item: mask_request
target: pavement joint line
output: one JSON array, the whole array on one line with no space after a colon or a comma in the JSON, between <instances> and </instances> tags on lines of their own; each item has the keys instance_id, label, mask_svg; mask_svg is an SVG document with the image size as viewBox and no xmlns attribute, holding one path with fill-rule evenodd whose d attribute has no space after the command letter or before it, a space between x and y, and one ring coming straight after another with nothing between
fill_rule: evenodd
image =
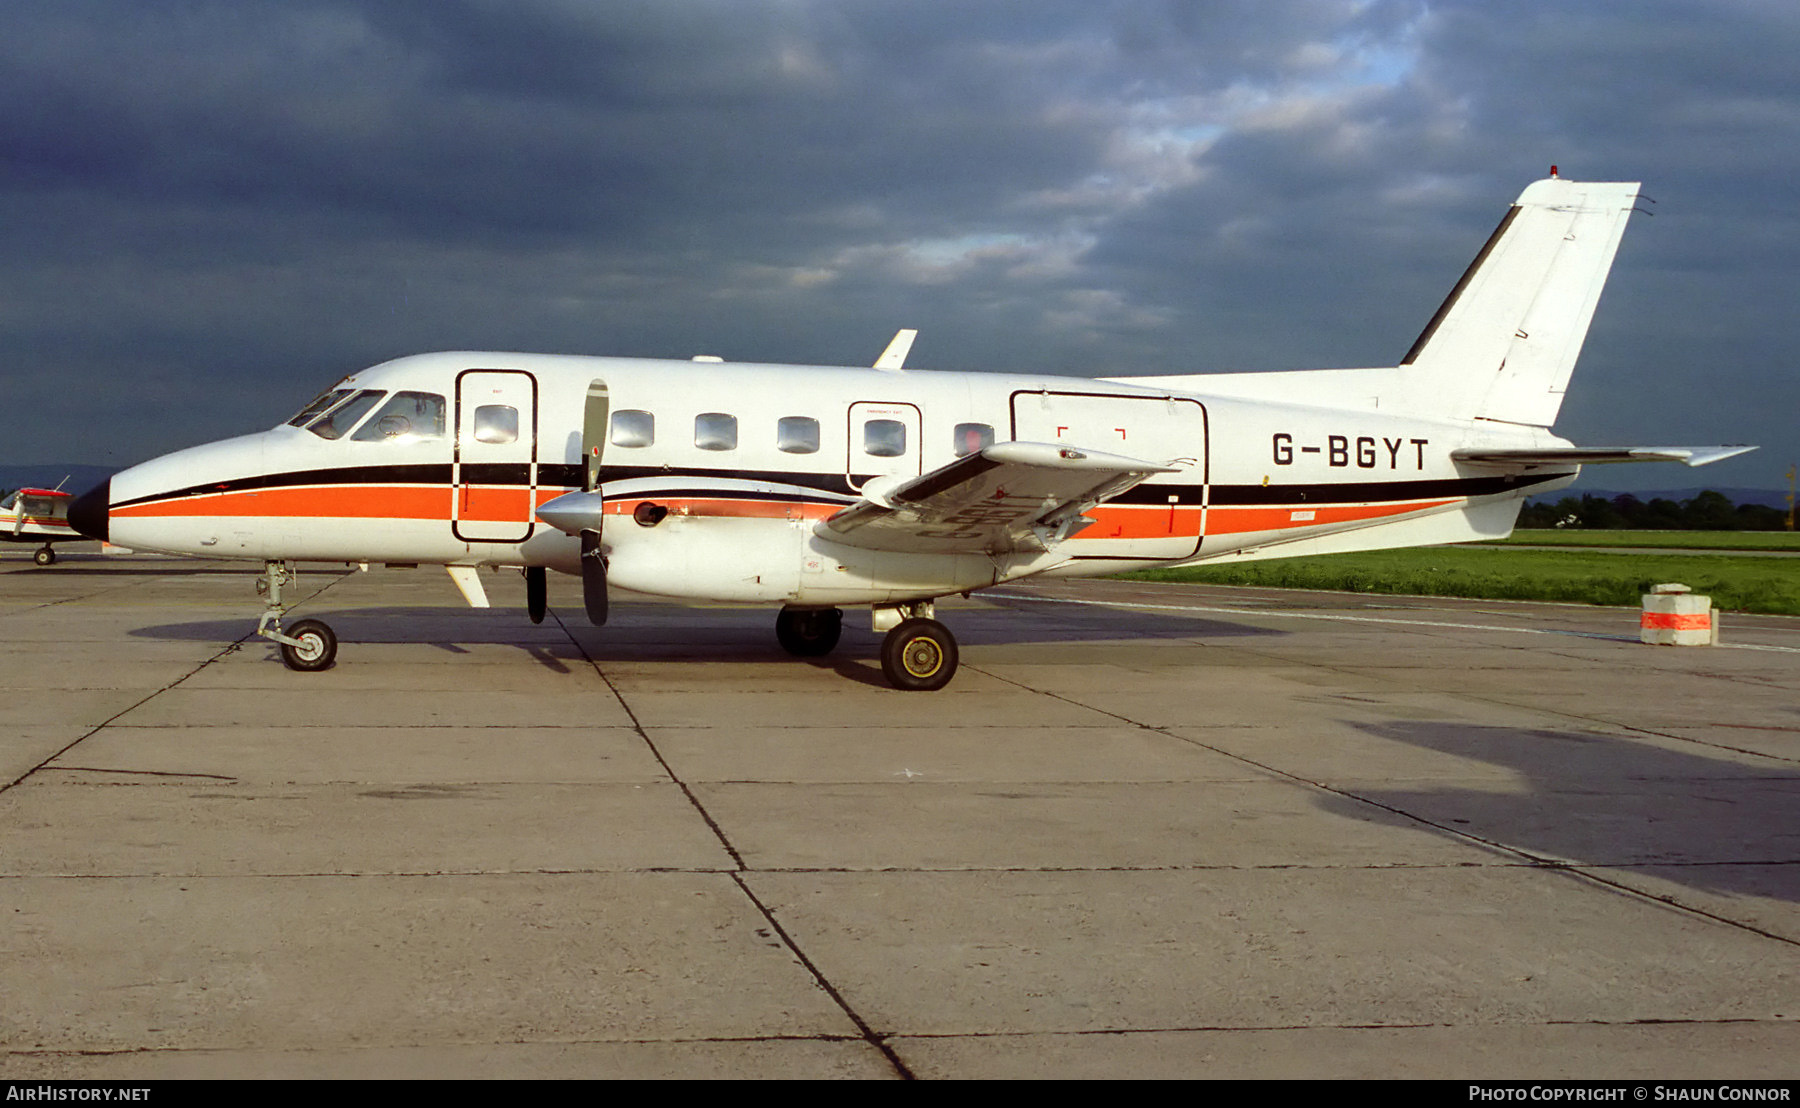
<instances>
[{"instance_id":1,"label":"pavement joint line","mask_svg":"<svg viewBox=\"0 0 1800 1108\"><path fill-rule=\"evenodd\" d=\"M1166 737L1202 748L1323 792L1389 812L1482 848L1522 859L1528 867L1554 873L1562 873L1612 891L1627 898L1653 903L1793 946L1800 946L1800 941L1666 897L1588 873L1585 868L1597 863L1551 857L1484 837L1463 829L1452 827L1385 803L1297 775L1194 739L1176 735L1167 729L1140 723L1104 709L1093 709ZM1033 690L1077 706L1091 707L1054 692ZM1020 682L998 678L1028 688Z\"/></svg>"},{"instance_id":2,"label":"pavement joint line","mask_svg":"<svg viewBox=\"0 0 1800 1108\"><path fill-rule=\"evenodd\" d=\"M740 870L744 865L742 857L722 828L684 780L676 773L645 728L623 694L601 667L589 654L585 646L571 633L559 614L552 609L547 614L554 619L580 653L593 672L606 686L631 722L631 728L656 760L672 783L678 786L690 804L705 822L717 840Z\"/></svg>"},{"instance_id":3,"label":"pavement joint line","mask_svg":"<svg viewBox=\"0 0 1800 1108\"><path fill-rule=\"evenodd\" d=\"M739 871L731 874L731 878L815 981L857 1028L863 1040L880 1052L902 1079L913 1080L915 1076L887 1042L887 1036L877 1034L793 938L771 910L750 888Z\"/></svg>"},{"instance_id":4,"label":"pavement joint line","mask_svg":"<svg viewBox=\"0 0 1800 1108\"><path fill-rule=\"evenodd\" d=\"M196 1046L93 1048L0 1048L0 1058L43 1059L109 1058L252 1053L294 1057L399 1051L430 1047L581 1046L794 1043L857 1043L860 1036L822 1032L815 1034L775 1034L760 1036L623 1036L612 1038L555 1037L538 1039L462 1039L430 1044L379 1044L359 1043L271 1049L237 1046ZM1262 1024L1215 1024L1049 1029L893 1032L891 1038L918 1041L970 1041L1045 1038L1120 1037L1199 1033L1240 1034L1346 1031L1397 1032L1489 1028L1484 1022L1377 1022ZM1538 1021L1516 1021L1508 1026L1544 1028L1567 1027L1719 1026L1724 1025L1787 1026L1795 1019L1721 1016L1710 1018L1545 1019Z\"/></svg>"},{"instance_id":5,"label":"pavement joint line","mask_svg":"<svg viewBox=\"0 0 1800 1108\"><path fill-rule=\"evenodd\" d=\"M1487 631L1546 635L1635 644L1640 640L1631 636L1544 628L1346 615L1332 613L1194 605L1170 605L1117 601L1098 601L1004 593L993 593L992 598L1025 602L1145 610L1192 612L1253 617L1288 618L1393 625L1405 627ZM1717 643L1717 648L1800 654L1800 647L1734 643Z\"/></svg>"},{"instance_id":6,"label":"pavement joint line","mask_svg":"<svg viewBox=\"0 0 1800 1108\"><path fill-rule=\"evenodd\" d=\"M256 633L253 628L162 688L156 689L84 733L9 783L0 787L0 795L19 785L80 744L106 728L114 722L159 696L173 689L219 660L239 650ZM343 579L339 575L297 603L310 601Z\"/></svg>"},{"instance_id":7,"label":"pavement joint line","mask_svg":"<svg viewBox=\"0 0 1800 1108\"><path fill-rule=\"evenodd\" d=\"M621 692L578 639L571 633L559 614L550 613L596 674L606 685L631 720L633 729L730 856L736 868L730 875L734 883L826 994L853 1023L864 1041L880 1052L901 1078L911 1080L915 1075L851 1005L742 879L746 865L741 855L717 821L686 782L676 772L658 748Z\"/></svg>"},{"instance_id":8,"label":"pavement joint line","mask_svg":"<svg viewBox=\"0 0 1800 1108\"><path fill-rule=\"evenodd\" d=\"M371 878L430 879L644 876L715 876L878 875L989 876L996 875L1252 873L1281 872L1318 873L1379 873L1466 870L1562 870L1590 877L1586 869L1631 871L1675 868L1708 869L1739 867L1773 868L1800 865L1800 860L1658 861L1595 861L1535 863L1523 860L1496 859L1478 862L1306 863L1209 863L1090 866L760 866L741 869L693 866L644 866L613 869L562 869L269 871L263 872L208 871L204 872L151 871L0 873L0 881L61 880L185 880L226 881L257 880L365 880ZM1685 905L1626 887L1630 891L1678 908Z\"/></svg>"},{"instance_id":9,"label":"pavement joint line","mask_svg":"<svg viewBox=\"0 0 1800 1108\"><path fill-rule=\"evenodd\" d=\"M1572 863L1562 868L1589 881L1624 893L1631 897L1640 898L1669 907L1683 913L1694 915L1791 946L1800 947L1800 938L1782 935L1741 920L1734 919L1676 899L1644 890L1588 871L1595 863Z\"/></svg>"}]
</instances>

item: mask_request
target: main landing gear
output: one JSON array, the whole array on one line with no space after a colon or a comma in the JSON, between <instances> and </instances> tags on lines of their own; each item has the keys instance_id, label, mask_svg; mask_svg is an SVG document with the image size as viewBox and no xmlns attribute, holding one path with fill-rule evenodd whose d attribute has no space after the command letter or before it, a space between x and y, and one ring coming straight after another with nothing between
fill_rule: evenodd
<instances>
[{"instance_id":1,"label":"main landing gear","mask_svg":"<svg viewBox=\"0 0 1800 1108\"><path fill-rule=\"evenodd\" d=\"M904 691L932 691L946 686L958 669L959 658L956 640L948 628L934 619L931 601L925 601L876 610L876 629L888 628L881 649L882 670L891 685ZM778 642L790 653L800 657L822 657L837 647L841 633L842 611L836 608L816 609L785 608L778 617L776 627Z\"/></svg>"},{"instance_id":2,"label":"main landing gear","mask_svg":"<svg viewBox=\"0 0 1800 1108\"><path fill-rule=\"evenodd\" d=\"M265 574L257 581L257 591L266 597L266 606L255 633L278 643L284 663L291 669L304 672L320 671L328 668L334 663L338 639L326 623L311 619L297 621L283 633L281 618L287 611L280 598L281 585L297 580L297 576L283 561L267 561L265 565Z\"/></svg>"},{"instance_id":3,"label":"main landing gear","mask_svg":"<svg viewBox=\"0 0 1800 1108\"><path fill-rule=\"evenodd\" d=\"M820 657L830 653L838 644L841 634L843 612L836 608L814 609L784 608L778 616L776 626L777 639L785 650L798 657Z\"/></svg>"},{"instance_id":4,"label":"main landing gear","mask_svg":"<svg viewBox=\"0 0 1800 1108\"><path fill-rule=\"evenodd\" d=\"M56 555L50 544L47 544L34 553L34 561L37 566L44 567L54 564L56 560Z\"/></svg>"}]
</instances>

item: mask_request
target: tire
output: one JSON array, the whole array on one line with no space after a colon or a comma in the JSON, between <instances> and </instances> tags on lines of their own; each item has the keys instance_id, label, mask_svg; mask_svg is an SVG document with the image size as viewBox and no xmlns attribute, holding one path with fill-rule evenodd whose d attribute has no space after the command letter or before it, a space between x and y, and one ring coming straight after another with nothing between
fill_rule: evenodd
<instances>
[{"instance_id":1,"label":"tire","mask_svg":"<svg viewBox=\"0 0 1800 1108\"><path fill-rule=\"evenodd\" d=\"M38 550L34 554L34 561L37 566L48 566L54 564L56 560L56 555L51 547L47 546Z\"/></svg>"},{"instance_id":2,"label":"tire","mask_svg":"<svg viewBox=\"0 0 1800 1108\"><path fill-rule=\"evenodd\" d=\"M842 611L836 608L822 609L803 609L787 608L779 613L776 625L777 639L787 652L798 657L819 657L828 654L837 646L841 636L842 622Z\"/></svg>"},{"instance_id":3,"label":"tire","mask_svg":"<svg viewBox=\"0 0 1800 1108\"><path fill-rule=\"evenodd\" d=\"M959 662L957 645L948 628L932 619L908 619L887 633L882 646L882 668L889 681L895 688L907 691L932 691L945 687L955 674Z\"/></svg>"},{"instance_id":4,"label":"tire","mask_svg":"<svg viewBox=\"0 0 1800 1108\"><path fill-rule=\"evenodd\" d=\"M285 630L285 634L302 642L298 647L285 643L280 643L280 651L284 662L290 669L303 672L321 671L333 666L337 649L337 638L325 623L315 620L301 620Z\"/></svg>"}]
</instances>

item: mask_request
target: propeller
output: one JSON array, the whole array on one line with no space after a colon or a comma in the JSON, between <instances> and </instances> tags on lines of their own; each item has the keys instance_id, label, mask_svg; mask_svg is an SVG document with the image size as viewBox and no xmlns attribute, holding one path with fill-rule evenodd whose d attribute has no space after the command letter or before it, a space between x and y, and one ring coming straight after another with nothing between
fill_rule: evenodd
<instances>
[{"instance_id":1,"label":"propeller","mask_svg":"<svg viewBox=\"0 0 1800 1108\"><path fill-rule=\"evenodd\" d=\"M581 572L584 601L589 620L596 626L605 625L608 615L608 602L606 572L606 562L601 549L601 532L593 529L584 529L580 532L581 552Z\"/></svg>"},{"instance_id":2,"label":"propeller","mask_svg":"<svg viewBox=\"0 0 1800 1108\"><path fill-rule=\"evenodd\" d=\"M583 422L584 492L593 493L599 489L601 474L601 454L605 441L609 411L608 389L604 381L597 379L590 383L586 396ZM595 527L582 529L580 533L583 594L588 619L596 626L604 625L608 616L608 602L605 559L601 545L601 531ZM597 512L593 518L599 524L604 516Z\"/></svg>"},{"instance_id":3,"label":"propeller","mask_svg":"<svg viewBox=\"0 0 1800 1108\"><path fill-rule=\"evenodd\" d=\"M547 607L547 581L545 568L541 566L527 566L524 571L526 583L528 615L534 624L540 624L546 615Z\"/></svg>"}]
</instances>

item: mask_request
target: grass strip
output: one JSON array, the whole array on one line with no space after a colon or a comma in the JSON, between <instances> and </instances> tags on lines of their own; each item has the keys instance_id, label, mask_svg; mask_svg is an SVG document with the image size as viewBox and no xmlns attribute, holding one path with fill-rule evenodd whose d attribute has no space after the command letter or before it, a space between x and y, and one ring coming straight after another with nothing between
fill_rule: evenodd
<instances>
[{"instance_id":1,"label":"grass strip","mask_svg":"<svg viewBox=\"0 0 1800 1108\"><path fill-rule=\"evenodd\" d=\"M1791 559L1673 553L1626 556L1589 552L1429 547L1140 571L1119 575L1128 578L1276 588L1310 589L1367 593L1547 601L1637 607L1652 584L1677 581L1710 598L1720 610L1800 616L1800 565Z\"/></svg>"},{"instance_id":2,"label":"grass strip","mask_svg":"<svg viewBox=\"0 0 1800 1108\"><path fill-rule=\"evenodd\" d=\"M1561 546L1673 548L1687 549L1800 551L1800 532L1708 531L1663 531L1576 529L1519 529L1503 545L1546 545Z\"/></svg>"}]
</instances>

